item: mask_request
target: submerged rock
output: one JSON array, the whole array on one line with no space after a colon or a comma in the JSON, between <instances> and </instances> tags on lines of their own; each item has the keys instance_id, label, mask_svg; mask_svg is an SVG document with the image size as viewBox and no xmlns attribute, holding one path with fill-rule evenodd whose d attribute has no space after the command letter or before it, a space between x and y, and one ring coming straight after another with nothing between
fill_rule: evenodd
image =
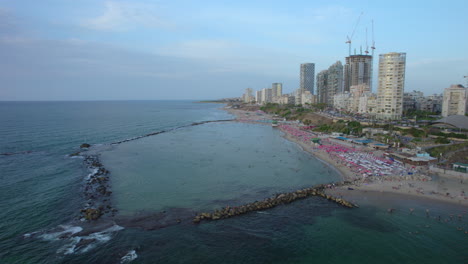
<instances>
[{"instance_id":1,"label":"submerged rock","mask_svg":"<svg viewBox=\"0 0 468 264\"><path fill-rule=\"evenodd\" d=\"M87 143L84 143L80 145L80 148L87 148L91 147L91 145Z\"/></svg>"}]
</instances>

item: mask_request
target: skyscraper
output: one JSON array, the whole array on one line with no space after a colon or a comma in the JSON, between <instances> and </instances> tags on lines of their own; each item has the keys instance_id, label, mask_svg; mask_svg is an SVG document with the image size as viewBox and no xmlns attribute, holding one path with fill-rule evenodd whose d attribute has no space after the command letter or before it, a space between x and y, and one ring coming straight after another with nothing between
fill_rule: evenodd
<instances>
[{"instance_id":1,"label":"skyscraper","mask_svg":"<svg viewBox=\"0 0 468 264\"><path fill-rule=\"evenodd\" d=\"M378 101L377 118L384 119L390 119L392 120L401 119L403 108L403 100L405 76L406 60L406 53L399 53L394 52L390 53L382 54L379 57L378 93Z\"/></svg>"},{"instance_id":2,"label":"skyscraper","mask_svg":"<svg viewBox=\"0 0 468 264\"><path fill-rule=\"evenodd\" d=\"M303 91L310 91L312 95L313 93L314 95L314 88L315 68L315 64L313 63L305 63L300 65L300 90Z\"/></svg>"},{"instance_id":3,"label":"skyscraper","mask_svg":"<svg viewBox=\"0 0 468 264\"><path fill-rule=\"evenodd\" d=\"M452 115L465 115L467 106L467 95L468 97L467 89L461 85L452 85L444 90L443 98L442 111L442 116L445 117Z\"/></svg>"},{"instance_id":4,"label":"skyscraper","mask_svg":"<svg viewBox=\"0 0 468 264\"><path fill-rule=\"evenodd\" d=\"M368 84L372 91L371 85L372 81L372 56L368 55L352 55L346 58L346 63L344 67L344 91L349 92L351 86L363 84Z\"/></svg>"},{"instance_id":5,"label":"skyscraper","mask_svg":"<svg viewBox=\"0 0 468 264\"><path fill-rule=\"evenodd\" d=\"M336 94L344 92L343 91L343 66L340 61L338 61L332 65L328 68L327 85L327 94L328 92L327 98L327 102L326 102L329 106L333 106L333 98Z\"/></svg>"},{"instance_id":6,"label":"skyscraper","mask_svg":"<svg viewBox=\"0 0 468 264\"><path fill-rule=\"evenodd\" d=\"M317 90L316 88L317 94L317 102L320 103L327 103L328 101L328 70L324 70L318 73L316 78L317 80Z\"/></svg>"},{"instance_id":7,"label":"skyscraper","mask_svg":"<svg viewBox=\"0 0 468 264\"><path fill-rule=\"evenodd\" d=\"M343 92L343 67L340 61L338 61L332 65L326 70L322 71L317 74L317 102L326 104L333 107L333 97L337 94Z\"/></svg>"}]
</instances>

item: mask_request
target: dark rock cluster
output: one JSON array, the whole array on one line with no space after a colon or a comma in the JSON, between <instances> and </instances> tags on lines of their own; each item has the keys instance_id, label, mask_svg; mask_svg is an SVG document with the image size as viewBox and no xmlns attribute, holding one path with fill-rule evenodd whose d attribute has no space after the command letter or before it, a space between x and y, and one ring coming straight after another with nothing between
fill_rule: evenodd
<instances>
[{"instance_id":1,"label":"dark rock cluster","mask_svg":"<svg viewBox=\"0 0 468 264\"><path fill-rule=\"evenodd\" d=\"M117 210L112 207L110 199L111 192L109 181L109 171L105 169L99 160L98 156L86 156L84 161L90 171L92 171L86 179L84 190L84 194L87 201L85 207L81 210L82 218L85 220L96 220L105 215L114 215Z\"/></svg>"}]
</instances>

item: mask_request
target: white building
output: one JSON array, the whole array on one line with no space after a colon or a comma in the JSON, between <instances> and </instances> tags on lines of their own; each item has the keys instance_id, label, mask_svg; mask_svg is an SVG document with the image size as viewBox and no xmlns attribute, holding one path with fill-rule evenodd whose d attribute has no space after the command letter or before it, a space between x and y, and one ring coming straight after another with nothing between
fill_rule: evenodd
<instances>
[{"instance_id":1,"label":"white building","mask_svg":"<svg viewBox=\"0 0 468 264\"><path fill-rule=\"evenodd\" d=\"M445 117L453 115L465 115L467 106L467 89L461 85L452 85L444 90L442 108L442 116Z\"/></svg>"},{"instance_id":2,"label":"white building","mask_svg":"<svg viewBox=\"0 0 468 264\"><path fill-rule=\"evenodd\" d=\"M314 100L315 96L309 91L305 91L301 93L301 104L314 104Z\"/></svg>"},{"instance_id":3,"label":"white building","mask_svg":"<svg viewBox=\"0 0 468 264\"><path fill-rule=\"evenodd\" d=\"M391 52L393 53L381 54L379 57L378 96L378 101L377 118L382 119L396 120L401 119L403 111L403 100L405 76L406 60L406 53L401 53Z\"/></svg>"},{"instance_id":4,"label":"white building","mask_svg":"<svg viewBox=\"0 0 468 264\"><path fill-rule=\"evenodd\" d=\"M334 108L341 110L349 110L349 106L351 97L351 94L348 92L343 92L345 93L340 93L335 95L333 98L334 98L334 102L333 104Z\"/></svg>"},{"instance_id":5,"label":"white building","mask_svg":"<svg viewBox=\"0 0 468 264\"><path fill-rule=\"evenodd\" d=\"M371 91L370 88L368 84L362 83L364 84L354 85L350 87L351 98L349 106L349 110L353 112L358 112L359 110L360 98L363 94L372 92Z\"/></svg>"},{"instance_id":6,"label":"white building","mask_svg":"<svg viewBox=\"0 0 468 264\"><path fill-rule=\"evenodd\" d=\"M376 111L377 101L377 96L374 94L369 92L362 95L361 96L359 99L358 113L365 114L373 115Z\"/></svg>"},{"instance_id":7,"label":"white building","mask_svg":"<svg viewBox=\"0 0 468 264\"><path fill-rule=\"evenodd\" d=\"M255 99L253 95L253 89L249 88L248 87L245 91L245 92L242 97L243 101L243 102L247 103L251 103L251 102L255 101Z\"/></svg>"}]
</instances>

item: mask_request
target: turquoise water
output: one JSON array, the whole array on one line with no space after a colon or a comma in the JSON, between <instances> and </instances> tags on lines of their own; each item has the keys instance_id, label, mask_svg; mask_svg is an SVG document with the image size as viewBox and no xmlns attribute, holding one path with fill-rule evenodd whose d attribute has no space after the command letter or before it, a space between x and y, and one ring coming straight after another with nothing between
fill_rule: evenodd
<instances>
[{"instance_id":1,"label":"turquoise water","mask_svg":"<svg viewBox=\"0 0 468 264\"><path fill-rule=\"evenodd\" d=\"M138 256L133 263L402 263L468 263L467 235L458 229L468 230L466 208L422 201L413 201L403 197L382 202L379 196L369 196L360 201L362 208L350 210L316 197L310 198L266 211L247 214L240 217L194 225L189 223L175 224L152 230L136 227L106 227L86 236L91 243L81 248L73 248L74 238L58 236L57 229L79 230L79 211L86 202L82 195L84 179L88 173L80 158L69 158L67 154L76 152L80 143L104 144L206 120L229 119L230 115L218 109L220 105L195 103L187 101L144 101L136 102L0 102L0 153L17 153L6 156L0 154L0 263L120 263L122 257L133 249ZM235 203L266 196L273 192L313 184L337 175L301 151L297 146L282 139L277 131L267 126L227 123L200 125L121 144L101 153L106 166L110 167L115 192L112 199L123 215L172 208L213 208L225 203ZM396 212L390 215L385 211L389 207L397 208ZM449 218L451 214L464 216L461 220ZM416 208L413 215L408 214L408 207ZM430 218L423 213L429 208L431 212ZM150 190L142 193L142 187ZM164 195L173 198L164 200ZM255 178L248 176L251 171Z\"/></svg>"},{"instance_id":2,"label":"turquoise water","mask_svg":"<svg viewBox=\"0 0 468 264\"><path fill-rule=\"evenodd\" d=\"M203 210L211 210L226 206L225 201L237 204L263 199L279 192L291 191L325 182L340 181L339 175L300 149L294 144L282 138L279 131L269 126L235 123L229 123L213 123L176 130L156 136L121 144L108 151L101 153L101 160L112 173L112 182L115 204L122 213L151 210L162 210L169 207Z\"/></svg>"}]
</instances>

